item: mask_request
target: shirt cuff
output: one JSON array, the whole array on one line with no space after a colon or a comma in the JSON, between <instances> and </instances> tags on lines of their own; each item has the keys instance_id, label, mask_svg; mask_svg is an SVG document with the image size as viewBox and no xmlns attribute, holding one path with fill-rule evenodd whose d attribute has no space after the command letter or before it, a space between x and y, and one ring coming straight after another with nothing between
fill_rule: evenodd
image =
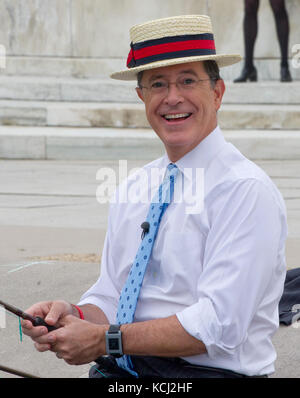
<instances>
[{"instance_id":1,"label":"shirt cuff","mask_svg":"<svg viewBox=\"0 0 300 398\"><path fill-rule=\"evenodd\" d=\"M182 326L186 331L188 333L197 339L203 342L206 348L208 356L212 359L220 356L220 353L225 351L230 354L233 350L228 350L228 348L222 347L221 341L222 335L222 327L218 319L211 301L207 298L202 298L199 302L188 307L182 311L176 314L177 317Z\"/></svg>"}]
</instances>

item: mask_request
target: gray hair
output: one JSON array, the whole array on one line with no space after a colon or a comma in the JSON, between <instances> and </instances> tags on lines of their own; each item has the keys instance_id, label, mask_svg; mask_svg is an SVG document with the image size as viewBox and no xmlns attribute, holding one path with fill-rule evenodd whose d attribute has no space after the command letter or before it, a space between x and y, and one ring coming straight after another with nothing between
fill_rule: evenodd
<instances>
[{"instance_id":1,"label":"gray hair","mask_svg":"<svg viewBox=\"0 0 300 398\"><path fill-rule=\"evenodd\" d=\"M203 62L204 66L204 68L210 79L212 89L213 87L214 89L216 82L216 81L221 79L219 67L216 61L211 60L207 60ZM143 75L143 71L142 71L137 74L137 84L140 89L141 87L141 83Z\"/></svg>"}]
</instances>

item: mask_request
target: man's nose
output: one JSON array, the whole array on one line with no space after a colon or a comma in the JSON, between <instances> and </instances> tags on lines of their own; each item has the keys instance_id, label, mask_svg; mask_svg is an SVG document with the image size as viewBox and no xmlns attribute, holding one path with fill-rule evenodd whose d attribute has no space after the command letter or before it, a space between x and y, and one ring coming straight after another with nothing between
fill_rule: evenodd
<instances>
[{"instance_id":1,"label":"man's nose","mask_svg":"<svg viewBox=\"0 0 300 398\"><path fill-rule=\"evenodd\" d=\"M170 82L168 86L166 95L164 101L164 102L169 104L170 105L175 105L179 103L184 101L184 99L180 90L176 82Z\"/></svg>"}]
</instances>

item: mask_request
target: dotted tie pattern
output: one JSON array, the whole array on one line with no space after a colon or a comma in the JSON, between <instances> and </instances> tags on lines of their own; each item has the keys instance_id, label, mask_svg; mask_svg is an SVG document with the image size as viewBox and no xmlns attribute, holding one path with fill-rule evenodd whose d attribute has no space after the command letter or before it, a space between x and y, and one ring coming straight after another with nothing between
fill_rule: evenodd
<instances>
[{"instance_id":1,"label":"dotted tie pattern","mask_svg":"<svg viewBox=\"0 0 300 398\"><path fill-rule=\"evenodd\" d=\"M119 324L129 323L133 322L136 307L140 291L148 262L150 257L161 219L173 196L174 188L174 184L178 171L178 167L174 164L170 163L167 168L166 174L162 183L152 200L146 221L149 223L149 231L145 234L141 243L125 284L122 290L119 301L118 306L116 322ZM117 359L118 366L125 369L130 373L137 377L138 375L133 369L132 362L129 355L124 355Z\"/></svg>"}]
</instances>

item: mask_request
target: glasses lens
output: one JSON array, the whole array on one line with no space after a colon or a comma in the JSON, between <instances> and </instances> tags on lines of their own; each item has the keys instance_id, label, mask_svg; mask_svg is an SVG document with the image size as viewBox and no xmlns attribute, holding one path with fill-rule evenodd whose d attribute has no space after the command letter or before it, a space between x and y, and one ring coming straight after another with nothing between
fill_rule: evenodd
<instances>
[{"instance_id":1,"label":"glasses lens","mask_svg":"<svg viewBox=\"0 0 300 398\"><path fill-rule=\"evenodd\" d=\"M168 83L165 81L157 81L153 83L152 83L150 87L150 92L153 93L161 93L165 92L168 87Z\"/></svg>"},{"instance_id":2,"label":"glasses lens","mask_svg":"<svg viewBox=\"0 0 300 398\"><path fill-rule=\"evenodd\" d=\"M195 78L191 77L185 77L178 79L177 83L177 87L178 87L182 90L186 90L193 89L195 88L198 82Z\"/></svg>"}]
</instances>

